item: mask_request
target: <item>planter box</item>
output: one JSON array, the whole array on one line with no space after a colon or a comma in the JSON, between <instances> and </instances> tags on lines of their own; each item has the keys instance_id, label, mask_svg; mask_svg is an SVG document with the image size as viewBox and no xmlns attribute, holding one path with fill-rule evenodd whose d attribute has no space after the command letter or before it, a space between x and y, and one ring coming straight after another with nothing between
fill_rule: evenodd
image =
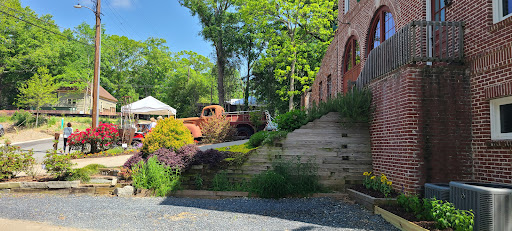
<instances>
[{"instance_id":1,"label":"planter box","mask_svg":"<svg viewBox=\"0 0 512 231\"><path fill-rule=\"evenodd\" d=\"M412 223L405 219L387 211L377 206L375 206L375 212L373 213L381 215L384 219L399 229L403 231L428 231L428 230L421 227L413 223Z\"/></svg>"},{"instance_id":2,"label":"planter box","mask_svg":"<svg viewBox=\"0 0 512 231\"><path fill-rule=\"evenodd\" d=\"M396 198L376 198L365 194L354 190L352 189L347 189L349 196L359 204L371 211L374 211L374 207L379 205L392 204L396 204Z\"/></svg>"}]
</instances>

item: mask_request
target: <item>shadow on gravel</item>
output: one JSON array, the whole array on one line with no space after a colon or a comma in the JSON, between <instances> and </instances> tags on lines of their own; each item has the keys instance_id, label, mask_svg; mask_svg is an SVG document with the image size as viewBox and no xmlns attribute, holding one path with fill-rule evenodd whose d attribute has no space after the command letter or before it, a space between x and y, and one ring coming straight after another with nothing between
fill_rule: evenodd
<instances>
[{"instance_id":1,"label":"shadow on gravel","mask_svg":"<svg viewBox=\"0 0 512 231\"><path fill-rule=\"evenodd\" d=\"M159 205L168 206L190 207L202 209L228 212L249 214L265 216L282 219L329 227L354 229L373 230L397 230L378 215L374 215L357 205L347 204L327 198L291 198L275 200L270 199L250 198L222 199L219 200L207 199L177 198L169 197L163 200ZM318 226L305 226L295 230L307 230L318 229Z\"/></svg>"}]
</instances>

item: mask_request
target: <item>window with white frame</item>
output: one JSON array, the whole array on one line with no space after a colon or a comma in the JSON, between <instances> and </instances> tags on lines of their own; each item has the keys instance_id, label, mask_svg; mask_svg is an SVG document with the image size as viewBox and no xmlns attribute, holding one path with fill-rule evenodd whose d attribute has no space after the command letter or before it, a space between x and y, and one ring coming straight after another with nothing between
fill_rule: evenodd
<instances>
[{"instance_id":1,"label":"window with white frame","mask_svg":"<svg viewBox=\"0 0 512 231\"><path fill-rule=\"evenodd\" d=\"M511 16L512 16L512 0L493 0L493 19L494 23L500 22L501 21Z\"/></svg>"},{"instance_id":2,"label":"window with white frame","mask_svg":"<svg viewBox=\"0 0 512 231\"><path fill-rule=\"evenodd\" d=\"M490 101L491 130L491 140L512 140L512 96L496 99Z\"/></svg>"},{"instance_id":3,"label":"window with white frame","mask_svg":"<svg viewBox=\"0 0 512 231\"><path fill-rule=\"evenodd\" d=\"M344 14L348 13L349 9L349 0L344 0Z\"/></svg>"}]
</instances>

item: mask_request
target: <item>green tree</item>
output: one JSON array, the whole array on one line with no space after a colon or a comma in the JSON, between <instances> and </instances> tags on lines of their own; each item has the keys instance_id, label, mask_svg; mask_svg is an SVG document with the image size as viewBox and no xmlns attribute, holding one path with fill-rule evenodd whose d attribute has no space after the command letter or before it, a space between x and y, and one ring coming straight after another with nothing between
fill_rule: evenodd
<instances>
[{"instance_id":1,"label":"green tree","mask_svg":"<svg viewBox=\"0 0 512 231\"><path fill-rule=\"evenodd\" d=\"M335 5L337 1L331 0L313 0L309 1L293 0L248 0L246 4L241 8L242 17L246 22L255 24L260 32L259 36L264 38L268 43L268 48L265 52L262 62L263 65L273 65L275 77L282 83L288 82L288 86L283 85L279 91L280 95L289 101L288 110L294 109L294 96L308 89L310 84L312 83L319 68L320 64L316 59L311 59L314 54L313 52L317 52L323 55L333 36L332 24L336 17L337 13ZM296 85L301 86L298 89Z\"/></svg>"},{"instance_id":2,"label":"green tree","mask_svg":"<svg viewBox=\"0 0 512 231\"><path fill-rule=\"evenodd\" d=\"M54 82L55 78L49 74L49 70L45 67L41 67L33 77L26 82L26 84L22 84L19 89L18 102L18 106L29 106L33 107L37 110L36 123L36 128L38 125L38 121L39 111L42 106L47 105L55 105L58 101L56 91L60 86Z\"/></svg>"},{"instance_id":3,"label":"green tree","mask_svg":"<svg viewBox=\"0 0 512 231\"><path fill-rule=\"evenodd\" d=\"M242 1L232 0L177 0L181 5L189 9L193 16L197 15L203 28L201 34L205 39L212 42L215 48L216 57L217 87L219 103L224 105L225 99L225 92L224 81L229 60L232 56L236 48L236 41L240 19L238 12L239 5Z\"/></svg>"}]
</instances>

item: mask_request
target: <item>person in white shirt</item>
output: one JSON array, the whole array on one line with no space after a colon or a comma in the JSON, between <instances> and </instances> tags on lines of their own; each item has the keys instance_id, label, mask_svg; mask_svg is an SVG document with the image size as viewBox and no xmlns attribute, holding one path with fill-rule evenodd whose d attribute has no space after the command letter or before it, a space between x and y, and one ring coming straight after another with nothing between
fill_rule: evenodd
<instances>
[{"instance_id":1,"label":"person in white shirt","mask_svg":"<svg viewBox=\"0 0 512 231\"><path fill-rule=\"evenodd\" d=\"M151 117L150 120L151 121L150 128L151 129L155 127L156 127L157 123L155 118Z\"/></svg>"},{"instance_id":2,"label":"person in white shirt","mask_svg":"<svg viewBox=\"0 0 512 231\"><path fill-rule=\"evenodd\" d=\"M73 130L71 126L72 126L71 123L67 123L67 127L64 128L63 136L64 140L64 151L65 153L66 149L68 138L73 132ZM70 150L69 151L70 153Z\"/></svg>"}]
</instances>

